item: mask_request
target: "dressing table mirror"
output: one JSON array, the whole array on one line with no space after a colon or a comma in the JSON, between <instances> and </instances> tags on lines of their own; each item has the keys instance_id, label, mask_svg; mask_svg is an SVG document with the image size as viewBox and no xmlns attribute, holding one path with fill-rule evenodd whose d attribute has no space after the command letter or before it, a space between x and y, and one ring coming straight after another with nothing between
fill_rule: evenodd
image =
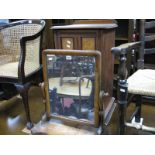
<instances>
[{"instance_id":1,"label":"dressing table mirror","mask_svg":"<svg viewBox=\"0 0 155 155\"><path fill-rule=\"evenodd\" d=\"M31 130L32 134L44 134L55 135L94 134L102 134L104 130L104 111L102 99L104 93L101 90L101 55L99 51L91 50L65 50L59 49L54 50L48 49L43 51L43 56L42 54L43 62L43 68L44 84L43 88L45 95L45 107L46 111L44 116L42 120L36 125Z\"/></svg>"}]
</instances>

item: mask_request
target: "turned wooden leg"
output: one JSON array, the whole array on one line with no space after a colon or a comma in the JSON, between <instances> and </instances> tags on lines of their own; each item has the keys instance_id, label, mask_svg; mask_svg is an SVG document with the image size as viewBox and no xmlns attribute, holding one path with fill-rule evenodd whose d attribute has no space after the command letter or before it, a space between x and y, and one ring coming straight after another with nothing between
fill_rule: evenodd
<instances>
[{"instance_id":1,"label":"turned wooden leg","mask_svg":"<svg viewBox=\"0 0 155 155\"><path fill-rule=\"evenodd\" d=\"M125 118L126 108L124 104L119 104L119 134L123 135L124 133L125 135Z\"/></svg>"},{"instance_id":2,"label":"turned wooden leg","mask_svg":"<svg viewBox=\"0 0 155 155\"><path fill-rule=\"evenodd\" d=\"M125 121L126 115L127 99L127 84L125 80L119 80L117 90L118 88L117 92L118 104L118 111L119 119L118 117L119 121L119 134L123 135L124 133L125 135Z\"/></svg>"},{"instance_id":3,"label":"turned wooden leg","mask_svg":"<svg viewBox=\"0 0 155 155\"><path fill-rule=\"evenodd\" d=\"M135 122L140 122L141 116L141 110L142 100L142 96L141 95L137 95L136 98L136 108L138 108L138 110L135 116Z\"/></svg>"},{"instance_id":4,"label":"turned wooden leg","mask_svg":"<svg viewBox=\"0 0 155 155\"><path fill-rule=\"evenodd\" d=\"M119 134L125 134L125 127L126 129L125 124L126 115L127 101L127 93L128 95L127 89L127 85L126 80L119 80L118 87L118 96L117 94L118 98L118 102L119 114Z\"/></svg>"},{"instance_id":5,"label":"turned wooden leg","mask_svg":"<svg viewBox=\"0 0 155 155\"><path fill-rule=\"evenodd\" d=\"M29 85L16 85L16 87L20 94L21 95L24 106L25 112L26 113L27 125L26 124L27 128L27 129L31 129L33 126L33 124L31 120L30 114L30 110L28 100L28 95Z\"/></svg>"},{"instance_id":6,"label":"turned wooden leg","mask_svg":"<svg viewBox=\"0 0 155 155\"><path fill-rule=\"evenodd\" d=\"M128 87L126 78L127 76L126 64L125 63L126 59L125 55L122 55L121 54L118 74L119 76L117 88L117 98L118 102L119 114L119 134L125 134L126 124L125 126L126 116L127 101L128 91Z\"/></svg>"},{"instance_id":7,"label":"turned wooden leg","mask_svg":"<svg viewBox=\"0 0 155 155\"><path fill-rule=\"evenodd\" d=\"M125 125L126 127L125 123L126 115L127 99L128 91L127 78L126 80L127 76L126 61L126 56L125 54L121 54L119 60L120 64L119 62L118 74L118 78L117 93L118 104L119 112L119 134L124 134L125 132Z\"/></svg>"}]
</instances>

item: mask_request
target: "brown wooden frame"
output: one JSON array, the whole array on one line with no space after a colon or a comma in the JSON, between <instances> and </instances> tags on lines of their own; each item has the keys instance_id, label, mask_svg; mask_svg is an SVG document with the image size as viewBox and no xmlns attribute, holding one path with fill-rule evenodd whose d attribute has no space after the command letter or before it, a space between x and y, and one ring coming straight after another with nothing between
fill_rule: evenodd
<instances>
[{"instance_id":1,"label":"brown wooden frame","mask_svg":"<svg viewBox=\"0 0 155 155\"><path fill-rule=\"evenodd\" d=\"M43 75L45 84L45 88L46 104L45 103L46 109L46 116L48 119L53 118L59 119L73 124L81 124L90 125L96 127L96 128L99 127L99 111L103 110L100 101L100 91L101 81L100 77L101 73L101 55L99 51L92 50L94 51L88 50L67 50L55 49L57 50L50 49L46 49L48 50L44 50L42 54L43 70ZM47 56L48 54L63 55L81 56L94 56L96 60L95 75L95 95L94 99L95 113L95 118L94 123L93 123L89 121L85 121L75 120L68 118L67 118L63 116L56 116L51 114L50 109L49 93L48 90L49 90L48 86L47 69Z\"/></svg>"}]
</instances>

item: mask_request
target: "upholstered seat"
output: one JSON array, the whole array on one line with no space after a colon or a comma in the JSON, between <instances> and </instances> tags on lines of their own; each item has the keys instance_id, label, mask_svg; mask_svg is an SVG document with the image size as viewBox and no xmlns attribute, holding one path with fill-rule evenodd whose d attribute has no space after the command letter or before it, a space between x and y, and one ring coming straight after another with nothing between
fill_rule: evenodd
<instances>
[{"instance_id":1,"label":"upholstered seat","mask_svg":"<svg viewBox=\"0 0 155 155\"><path fill-rule=\"evenodd\" d=\"M18 77L18 62L10 62L12 63L7 63L3 65L0 65L0 76L11 77L19 78ZM25 70L25 76L27 76L34 71L33 67L31 67L36 65L36 63L34 62L30 62L27 64L29 64L27 68Z\"/></svg>"},{"instance_id":2,"label":"upholstered seat","mask_svg":"<svg viewBox=\"0 0 155 155\"><path fill-rule=\"evenodd\" d=\"M12 61L12 56L10 55L0 55L0 65L2 65L8 63Z\"/></svg>"},{"instance_id":3,"label":"upholstered seat","mask_svg":"<svg viewBox=\"0 0 155 155\"><path fill-rule=\"evenodd\" d=\"M133 74L133 75L129 77L127 81L128 83L128 92L133 94L137 94L151 96L155 96L155 87L153 87L155 84L155 70L147 69L142 69L144 70L139 70Z\"/></svg>"}]
</instances>

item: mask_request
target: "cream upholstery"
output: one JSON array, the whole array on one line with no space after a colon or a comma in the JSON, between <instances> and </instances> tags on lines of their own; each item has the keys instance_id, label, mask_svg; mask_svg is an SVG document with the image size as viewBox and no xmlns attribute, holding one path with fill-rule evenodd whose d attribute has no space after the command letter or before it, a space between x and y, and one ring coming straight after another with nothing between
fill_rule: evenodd
<instances>
[{"instance_id":1,"label":"cream upholstery","mask_svg":"<svg viewBox=\"0 0 155 155\"><path fill-rule=\"evenodd\" d=\"M6 64L7 63L12 62L12 56L8 55L0 55L0 65Z\"/></svg>"},{"instance_id":2,"label":"cream upholstery","mask_svg":"<svg viewBox=\"0 0 155 155\"><path fill-rule=\"evenodd\" d=\"M139 70L133 74L133 75L129 77L127 81L128 85L128 92L134 94L144 95L151 96L155 96L155 70L147 69L143 69L145 70Z\"/></svg>"},{"instance_id":3,"label":"cream upholstery","mask_svg":"<svg viewBox=\"0 0 155 155\"><path fill-rule=\"evenodd\" d=\"M0 65L0 76L5 76L18 78L18 62L10 62L12 63L3 64L5 65ZM30 68L26 68L25 71L25 76L26 76L33 72L34 70L34 68L32 67L28 67ZM29 66L34 66L37 64L34 62L29 62Z\"/></svg>"}]
</instances>

